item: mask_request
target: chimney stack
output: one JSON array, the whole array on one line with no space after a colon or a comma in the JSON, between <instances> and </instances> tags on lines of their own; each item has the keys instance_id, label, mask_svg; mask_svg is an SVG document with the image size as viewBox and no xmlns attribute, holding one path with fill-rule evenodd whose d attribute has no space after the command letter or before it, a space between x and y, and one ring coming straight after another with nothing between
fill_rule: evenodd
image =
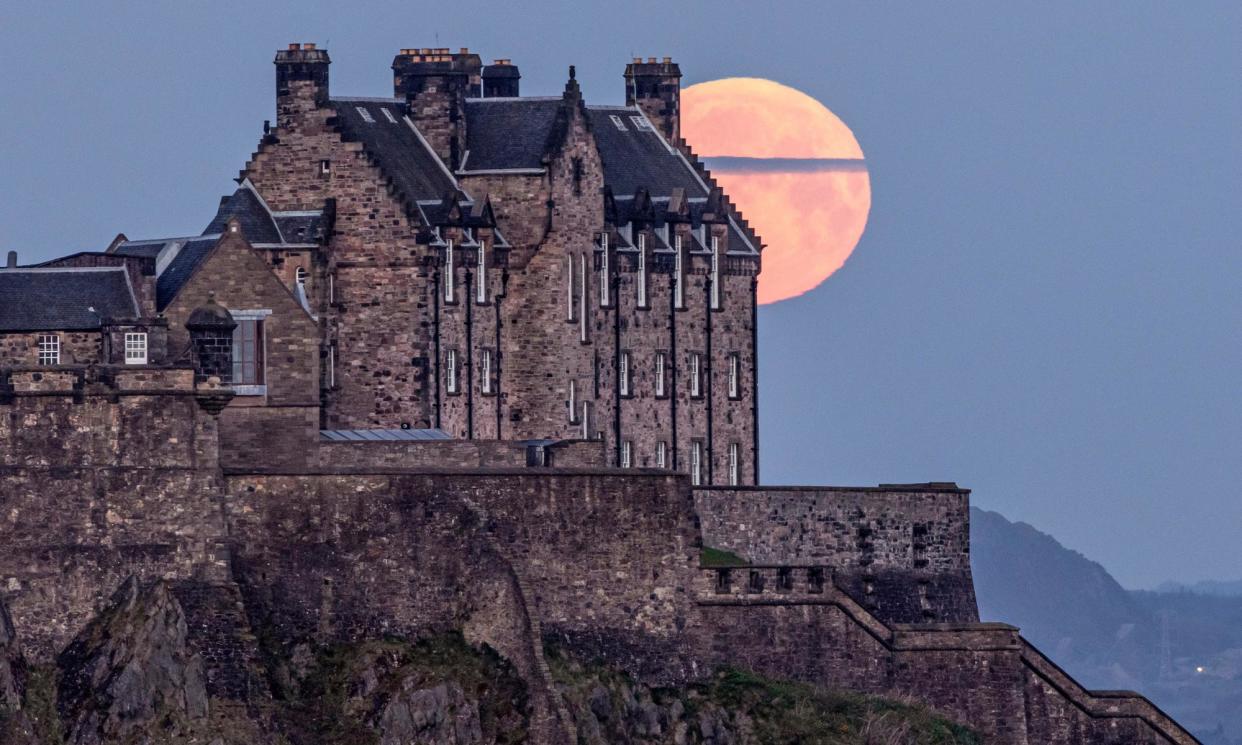
<instances>
[{"instance_id":1,"label":"chimney stack","mask_svg":"<svg viewBox=\"0 0 1242 745\"><path fill-rule=\"evenodd\" d=\"M485 66L482 71L482 97L488 98L503 97L518 97L520 75L518 67L512 64L510 59L496 59L493 64Z\"/></svg>"},{"instance_id":2,"label":"chimney stack","mask_svg":"<svg viewBox=\"0 0 1242 745\"><path fill-rule=\"evenodd\" d=\"M17 268L17 252L13 250L7 251L7 257L6 268L11 269Z\"/></svg>"},{"instance_id":3,"label":"chimney stack","mask_svg":"<svg viewBox=\"0 0 1242 745\"><path fill-rule=\"evenodd\" d=\"M624 76L626 87L626 105L631 106L637 105L671 144L680 137L679 117L680 111L680 86L681 74L679 66L669 57L664 57L662 62L651 56L644 63L641 57L636 57L626 66Z\"/></svg>"},{"instance_id":4,"label":"chimney stack","mask_svg":"<svg viewBox=\"0 0 1242 745\"><path fill-rule=\"evenodd\" d=\"M327 106L329 98L329 70L330 60L326 50L317 49L315 43L290 43L287 49L278 50L274 62L276 66L277 127L287 129L296 122L300 115L314 109Z\"/></svg>"},{"instance_id":5,"label":"chimney stack","mask_svg":"<svg viewBox=\"0 0 1242 745\"><path fill-rule=\"evenodd\" d=\"M463 47L455 54L447 48L401 49L392 64L395 96L407 100L411 119L439 157L454 171L459 167L465 144L465 98L480 96L482 84L480 56Z\"/></svg>"}]
</instances>

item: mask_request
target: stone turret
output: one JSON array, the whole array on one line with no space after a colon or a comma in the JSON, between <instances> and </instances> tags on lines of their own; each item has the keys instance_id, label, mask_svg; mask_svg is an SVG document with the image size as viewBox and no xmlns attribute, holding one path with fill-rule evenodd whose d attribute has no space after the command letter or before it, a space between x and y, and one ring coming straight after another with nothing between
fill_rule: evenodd
<instances>
[{"instance_id":1,"label":"stone turret","mask_svg":"<svg viewBox=\"0 0 1242 745\"><path fill-rule=\"evenodd\" d=\"M298 115L310 110L327 106L329 98L329 70L330 60L326 50L318 49L314 43L290 43L287 49L277 51L274 62L276 71L277 126L285 129L297 119Z\"/></svg>"},{"instance_id":2,"label":"stone turret","mask_svg":"<svg viewBox=\"0 0 1242 745\"><path fill-rule=\"evenodd\" d=\"M233 332L237 325L230 312L216 302L213 293L208 298L207 302L193 311L186 322L193 350L196 382L203 383L214 377L226 385L232 382L233 362Z\"/></svg>"},{"instance_id":3,"label":"stone turret","mask_svg":"<svg viewBox=\"0 0 1242 745\"><path fill-rule=\"evenodd\" d=\"M679 67L669 56L658 62L656 57L649 57L646 62L636 57L626 67L624 75L626 86L626 105L631 106L637 105L651 121L656 128L671 142L675 142L680 135L679 121L681 72Z\"/></svg>"}]
</instances>

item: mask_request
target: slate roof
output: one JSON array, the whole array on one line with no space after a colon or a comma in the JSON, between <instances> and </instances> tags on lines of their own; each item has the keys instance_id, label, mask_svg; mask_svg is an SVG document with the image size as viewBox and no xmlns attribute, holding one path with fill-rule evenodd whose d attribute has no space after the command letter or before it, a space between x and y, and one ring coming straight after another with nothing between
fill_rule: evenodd
<instances>
[{"instance_id":1,"label":"slate roof","mask_svg":"<svg viewBox=\"0 0 1242 745\"><path fill-rule=\"evenodd\" d=\"M617 107L589 106L588 111L597 145L603 164L605 182L617 196L631 196L640 187L648 189L653 198L669 196L675 188L682 187L689 198L707 197L708 191L688 165L664 140L653 128L646 128L647 122L636 107ZM624 132L612 121L614 116L620 119ZM644 123L642 129L636 121Z\"/></svg>"},{"instance_id":2,"label":"slate roof","mask_svg":"<svg viewBox=\"0 0 1242 745\"><path fill-rule=\"evenodd\" d=\"M163 311L189 279L195 269L220 239L219 233L201 236L123 242L114 249L114 253L122 255L156 257L157 267L156 294L157 311Z\"/></svg>"},{"instance_id":3,"label":"slate roof","mask_svg":"<svg viewBox=\"0 0 1242 745\"><path fill-rule=\"evenodd\" d=\"M0 269L0 332L89 330L101 328L101 319L135 319L140 314L124 267L99 268L34 268Z\"/></svg>"},{"instance_id":4,"label":"slate roof","mask_svg":"<svg viewBox=\"0 0 1242 745\"><path fill-rule=\"evenodd\" d=\"M467 136L465 161L459 173L466 174L483 170L539 169L543 167L543 156L562 98L527 97L519 98L469 99L466 103L466 130Z\"/></svg>"},{"instance_id":5,"label":"slate roof","mask_svg":"<svg viewBox=\"0 0 1242 745\"><path fill-rule=\"evenodd\" d=\"M204 235L224 233L228 222L232 217L237 219L246 238L252 243L283 243L281 233L270 211L256 192L246 184L229 196L222 199L216 215L204 231Z\"/></svg>"},{"instance_id":6,"label":"slate roof","mask_svg":"<svg viewBox=\"0 0 1242 745\"><path fill-rule=\"evenodd\" d=\"M337 114L338 126L346 139L360 142L366 151L380 166L406 201L409 209L414 210L420 200L440 199L456 188L453 180L437 157L431 152L411 126L404 120L405 104L397 100L340 98L330 101Z\"/></svg>"}]
</instances>

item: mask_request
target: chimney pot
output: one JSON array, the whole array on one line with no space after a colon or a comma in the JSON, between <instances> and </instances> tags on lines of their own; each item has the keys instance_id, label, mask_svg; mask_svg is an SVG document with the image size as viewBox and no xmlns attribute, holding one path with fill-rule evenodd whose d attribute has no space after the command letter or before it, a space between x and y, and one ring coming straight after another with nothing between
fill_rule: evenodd
<instances>
[{"instance_id":1,"label":"chimney pot","mask_svg":"<svg viewBox=\"0 0 1242 745\"><path fill-rule=\"evenodd\" d=\"M666 57L663 57L663 63L666 64L671 64L672 60L672 58L668 56L664 56Z\"/></svg>"},{"instance_id":2,"label":"chimney pot","mask_svg":"<svg viewBox=\"0 0 1242 745\"><path fill-rule=\"evenodd\" d=\"M467 47L464 47L460 48L460 54L469 54L469 48Z\"/></svg>"},{"instance_id":3,"label":"chimney pot","mask_svg":"<svg viewBox=\"0 0 1242 745\"><path fill-rule=\"evenodd\" d=\"M298 43L290 43L287 48L291 51L296 51L300 49L300 44Z\"/></svg>"},{"instance_id":4,"label":"chimney pot","mask_svg":"<svg viewBox=\"0 0 1242 745\"><path fill-rule=\"evenodd\" d=\"M315 43L306 43L302 46L304 50L313 50L317 47Z\"/></svg>"},{"instance_id":5,"label":"chimney pot","mask_svg":"<svg viewBox=\"0 0 1242 745\"><path fill-rule=\"evenodd\" d=\"M640 57L634 57L632 61L635 64L641 64L642 62L642 58Z\"/></svg>"},{"instance_id":6,"label":"chimney pot","mask_svg":"<svg viewBox=\"0 0 1242 745\"><path fill-rule=\"evenodd\" d=\"M6 268L12 269L17 267L17 252L13 250L9 250L7 254L7 259Z\"/></svg>"},{"instance_id":7,"label":"chimney pot","mask_svg":"<svg viewBox=\"0 0 1242 745\"><path fill-rule=\"evenodd\" d=\"M657 60L656 57L648 57L648 63L656 63Z\"/></svg>"},{"instance_id":8,"label":"chimney pot","mask_svg":"<svg viewBox=\"0 0 1242 745\"><path fill-rule=\"evenodd\" d=\"M431 52L430 48L420 48L419 53L423 55L427 55L431 53Z\"/></svg>"}]
</instances>

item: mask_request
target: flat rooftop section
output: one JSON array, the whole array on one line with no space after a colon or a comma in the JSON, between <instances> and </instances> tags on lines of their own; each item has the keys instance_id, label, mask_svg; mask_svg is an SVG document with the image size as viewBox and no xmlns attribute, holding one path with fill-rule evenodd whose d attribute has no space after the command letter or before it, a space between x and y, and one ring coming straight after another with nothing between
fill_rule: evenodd
<instances>
[{"instance_id":1,"label":"flat rooftop section","mask_svg":"<svg viewBox=\"0 0 1242 745\"><path fill-rule=\"evenodd\" d=\"M404 441L448 441L454 439L441 429L357 429L335 430L320 430L320 441L335 442L381 442Z\"/></svg>"}]
</instances>

